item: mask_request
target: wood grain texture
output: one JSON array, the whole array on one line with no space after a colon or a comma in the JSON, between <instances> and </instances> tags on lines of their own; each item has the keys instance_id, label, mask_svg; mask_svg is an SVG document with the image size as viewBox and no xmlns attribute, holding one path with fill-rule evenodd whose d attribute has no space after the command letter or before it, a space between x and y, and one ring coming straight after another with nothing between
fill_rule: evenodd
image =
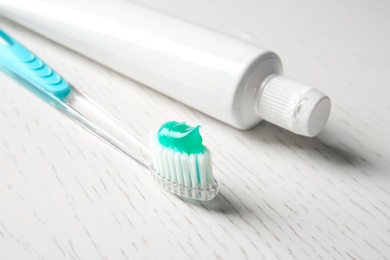
<instances>
[{"instance_id":1,"label":"wood grain texture","mask_svg":"<svg viewBox=\"0 0 390 260\"><path fill-rule=\"evenodd\" d=\"M286 75L318 88L329 95L333 102L331 117L324 131L316 138L299 137L265 122L248 131L237 130L191 109L180 103L147 88L5 19L0 18L0 27L24 44L71 82L94 99L144 138L164 121L173 119L201 125L205 143L213 153L215 175L220 185L220 194L214 201L203 203L185 201L163 191L148 178L144 169L89 133L1 73L0 80L0 259L298 259L390 259L390 104L388 100L390 96L390 5L388 1L283 1L138 0L134 1L234 36L277 52L284 62Z\"/></svg>"}]
</instances>

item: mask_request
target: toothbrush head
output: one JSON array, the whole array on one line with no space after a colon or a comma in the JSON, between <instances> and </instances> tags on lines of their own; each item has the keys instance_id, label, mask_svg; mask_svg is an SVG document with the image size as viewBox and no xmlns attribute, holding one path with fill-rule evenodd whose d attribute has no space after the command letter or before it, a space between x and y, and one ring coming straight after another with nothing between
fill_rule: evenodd
<instances>
[{"instance_id":1,"label":"toothbrush head","mask_svg":"<svg viewBox=\"0 0 390 260\"><path fill-rule=\"evenodd\" d=\"M153 162L152 175L155 181L165 189L184 198L206 201L213 199L218 194L218 184L213 178L210 151L202 143L202 138L199 132L200 126L193 127L181 122L170 121L163 124L158 131L151 134L150 143L152 158Z\"/></svg>"}]
</instances>

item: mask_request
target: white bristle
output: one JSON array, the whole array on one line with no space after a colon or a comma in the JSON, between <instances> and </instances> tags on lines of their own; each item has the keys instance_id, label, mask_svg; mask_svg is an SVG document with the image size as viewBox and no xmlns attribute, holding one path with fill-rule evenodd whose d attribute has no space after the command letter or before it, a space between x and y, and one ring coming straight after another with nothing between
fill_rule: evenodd
<instances>
[{"instance_id":1,"label":"white bristle","mask_svg":"<svg viewBox=\"0 0 390 260\"><path fill-rule=\"evenodd\" d=\"M180 159L182 171L181 172L182 177L183 175L184 185L186 187L190 187L191 185L191 179L190 175L189 166L188 155L182 154L180 154Z\"/></svg>"},{"instance_id":2,"label":"white bristle","mask_svg":"<svg viewBox=\"0 0 390 260\"><path fill-rule=\"evenodd\" d=\"M171 173L169 167L169 162L170 158L169 154L169 150L165 148L163 148L162 151L162 160L164 167L163 166L163 171L161 172L167 180L171 180Z\"/></svg>"},{"instance_id":3,"label":"white bristle","mask_svg":"<svg viewBox=\"0 0 390 260\"><path fill-rule=\"evenodd\" d=\"M215 197L217 193L217 184L213 177L211 162L211 156L209 151L206 147L204 153L194 154L188 154L174 151L173 149L163 147L158 141L156 134L154 132L151 136L150 146L152 155L154 179L162 186L166 189L181 196L201 200L209 200Z\"/></svg>"},{"instance_id":4,"label":"white bristle","mask_svg":"<svg viewBox=\"0 0 390 260\"><path fill-rule=\"evenodd\" d=\"M197 188L198 186L198 178L197 161L197 155L191 154L189 157L189 161L191 182L192 187Z\"/></svg>"},{"instance_id":5,"label":"white bristle","mask_svg":"<svg viewBox=\"0 0 390 260\"><path fill-rule=\"evenodd\" d=\"M177 183L182 186L184 185L184 179L183 174L181 174L183 170L182 169L181 158L181 154L179 153L175 153L174 156L175 167L177 175Z\"/></svg>"},{"instance_id":6,"label":"white bristle","mask_svg":"<svg viewBox=\"0 0 390 260\"><path fill-rule=\"evenodd\" d=\"M174 158L175 152L173 150L167 149L168 150L167 155L168 153L168 162L170 173L170 177L172 182L177 183L177 176L175 164L175 156Z\"/></svg>"},{"instance_id":7,"label":"white bristle","mask_svg":"<svg viewBox=\"0 0 390 260\"><path fill-rule=\"evenodd\" d=\"M204 154L200 154L198 157L198 166L200 177L200 187L203 188L207 186L208 179L207 176L207 172L206 159Z\"/></svg>"}]
</instances>

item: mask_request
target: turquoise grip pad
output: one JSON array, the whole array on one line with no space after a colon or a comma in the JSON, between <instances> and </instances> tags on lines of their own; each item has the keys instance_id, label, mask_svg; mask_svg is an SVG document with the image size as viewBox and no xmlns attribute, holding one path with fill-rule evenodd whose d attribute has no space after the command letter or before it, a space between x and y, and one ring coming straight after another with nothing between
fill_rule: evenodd
<instances>
[{"instance_id":1,"label":"turquoise grip pad","mask_svg":"<svg viewBox=\"0 0 390 260\"><path fill-rule=\"evenodd\" d=\"M59 98L64 98L69 94L71 89L69 84L59 75L27 49L9 36L4 31L0 30L0 36L6 44L0 43L0 65L21 77L36 87L52 94Z\"/></svg>"}]
</instances>

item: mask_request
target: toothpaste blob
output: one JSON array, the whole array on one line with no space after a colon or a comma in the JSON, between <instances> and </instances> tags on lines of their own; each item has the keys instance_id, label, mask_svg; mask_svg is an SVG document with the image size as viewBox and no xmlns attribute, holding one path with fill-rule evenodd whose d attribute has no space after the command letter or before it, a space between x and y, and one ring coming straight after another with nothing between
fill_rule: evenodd
<instances>
[{"instance_id":1,"label":"toothpaste blob","mask_svg":"<svg viewBox=\"0 0 390 260\"><path fill-rule=\"evenodd\" d=\"M205 151L205 147L202 142L202 138L199 131L200 125L193 127L189 125L184 122L168 121L162 125L158 131L157 135L159 143L164 147L172 149L177 152L192 154L202 153Z\"/></svg>"}]
</instances>

